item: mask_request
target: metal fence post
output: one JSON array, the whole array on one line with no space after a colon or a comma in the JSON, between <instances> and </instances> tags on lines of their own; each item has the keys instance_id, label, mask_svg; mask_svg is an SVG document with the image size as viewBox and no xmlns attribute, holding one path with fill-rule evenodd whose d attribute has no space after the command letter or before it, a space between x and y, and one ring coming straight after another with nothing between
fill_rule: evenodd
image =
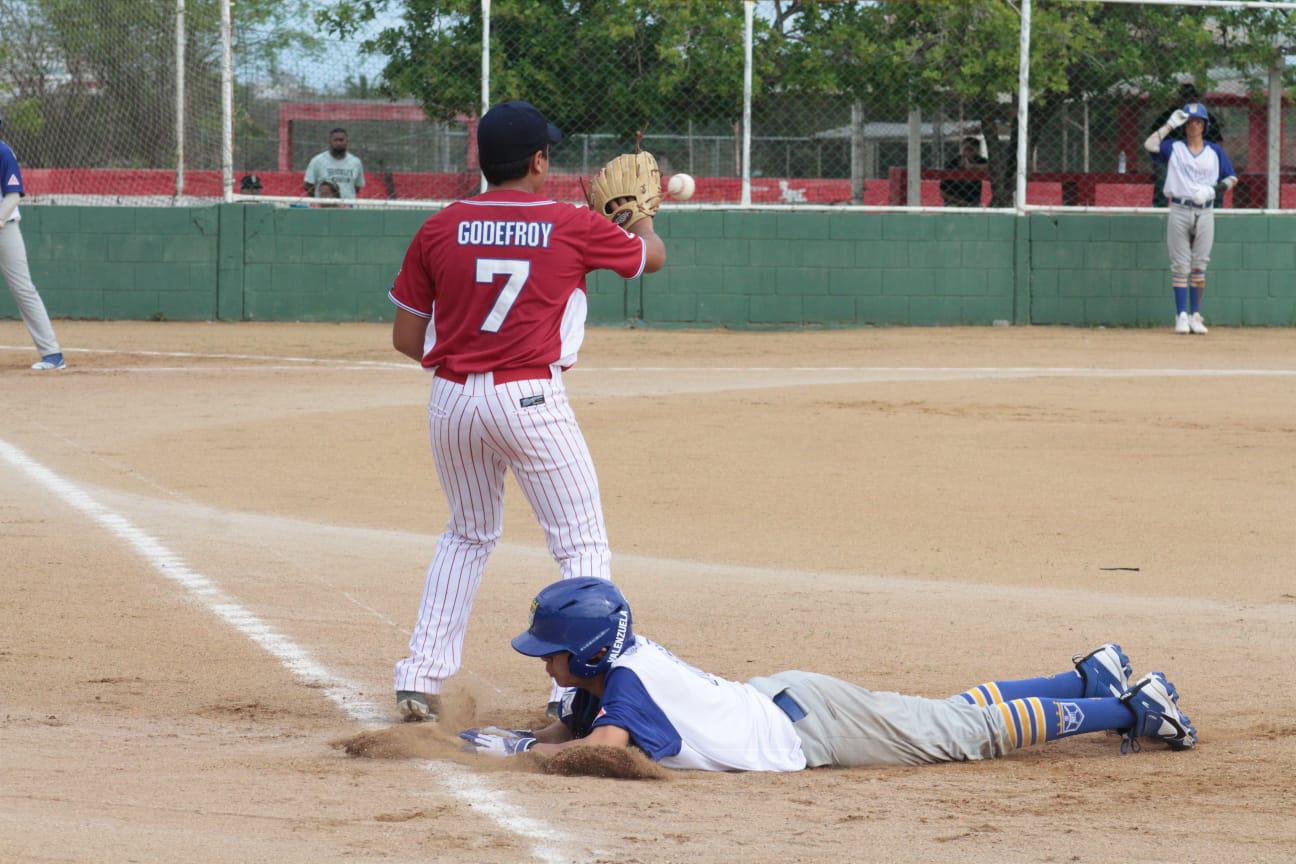
<instances>
[{"instance_id":1,"label":"metal fence post","mask_svg":"<svg viewBox=\"0 0 1296 864\"><path fill-rule=\"evenodd\" d=\"M1267 141L1267 162L1266 207L1270 209L1279 209L1281 205L1280 166L1282 129L1281 109L1283 93L1282 82L1282 74L1285 68L1285 59L1280 48L1269 68L1268 85Z\"/></svg>"},{"instance_id":2,"label":"metal fence post","mask_svg":"<svg viewBox=\"0 0 1296 864\"><path fill-rule=\"evenodd\" d=\"M1017 122L1018 126L1015 189L1015 207L1019 214L1024 213L1027 200L1027 170L1029 106L1029 88L1031 9L1032 0L1021 0L1021 13L1018 102Z\"/></svg>"},{"instance_id":3,"label":"metal fence post","mask_svg":"<svg viewBox=\"0 0 1296 864\"><path fill-rule=\"evenodd\" d=\"M481 117L490 109L490 39L491 7L491 0L481 0L482 28L481 106ZM486 192L487 182L483 174L480 180L480 192Z\"/></svg>"},{"instance_id":4,"label":"metal fence post","mask_svg":"<svg viewBox=\"0 0 1296 864\"><path fill-rule=\"evenodd\" d=\"M221 60L222 98L222 123L221 160L223 199L227 204L233 201L233 68L231 0L221 0L220 6L222 54Z\"/></svg>"},{"instance_id":5,"label":"metal fence post","mask_svg":"<svg viewBox=\"0 0 1296 864\"><path fill-rule=\"evenodd\" d=\"M175 29L175 85L176 89L175 102L175 158L176 162L175 195L177 203L184 193L185 145L185 0L176 0Z\"/></svg>"},{"instance_id":6,"label":"metal fence post","mask_svg":"<svg viewBox=\"0 0 1296 864\"><path fill-rule=\"evenodd\" d=\"M852 204L863 204L867 173L864 109L862 102L857 99L852 102L851 111L850 161L851 181L851 194Z\"/></svg>"},{"instance_id":7,"label":"metal fence post","mask_svg":"<svg viewBox=\"0 0 1296 864\"><path fill-rule=\"evenodd\" d=\"M744 74L742 149L742 164L741 207L751 207L751 126L752 104L752 73L754 0L745 0Z\"/></svg>"},{"instance_id":8,"label":"metal fence post","mask_svg":"<svg viewBox=\"0 0 1296 864\"><path fill-rule=\"evenodd\" d=\"M917 207L922 206L921 193L921 181L922 161L921 157L922 139L922 117L920 108L912 107L908 110L907 127L908 131L906 161L906 206Z\"/></svg>"}]
</instances>

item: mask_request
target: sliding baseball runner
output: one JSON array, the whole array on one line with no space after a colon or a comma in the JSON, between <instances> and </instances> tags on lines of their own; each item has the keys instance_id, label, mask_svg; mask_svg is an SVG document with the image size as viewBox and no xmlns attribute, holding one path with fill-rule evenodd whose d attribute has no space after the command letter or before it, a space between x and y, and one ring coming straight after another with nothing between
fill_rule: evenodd
<instances>
[{"instance_id":1,"label":"sliding baseball runner","mask_svg":"<svg viewBox=\"0 0 1296 864\"><path fill-rule=\"evenodd\" d=\"M663 267L666 249L652 226L661 198L660 175L649 153L618 156L594 181L590 208L554 202L539 194L549 172L549 150L562 134L529 102L509 102L493 107L480 121L477 135L486 192L452 204L426 221L413 238L389 296L398 308L393 328L394 347L434 372L429 408L430 439L439 481L449 504L450 518L429 568L408 655L395 666L397 710L408 720L437 719L443 684L459 670L469 614L489 556L501 535L505 473L512 470L547 538L548 548L564 577L610 578L610 553L595 468L563 387L563 371L576 363L586 317L585 275L595 269L610 269L628 280ZM562 691L555 685L550 701L555 704Z\"/></svg>"},{"instance_id":2,"label":"sliding baseball runner","mask_svg":"<svg viewBox=\"0 0 1296 864\"><path fill-rule=\"evenodd\" d=\"M1118 644L1109 643L1073 660L1075 670L1032 679L990 681L943 700L868 689L827 675L791 670L740 682L723 679L692 666L635 630L631 607L616 586L603 580L577 579L553 583L532 601L528 628L511 640L518 653L543 659L546 672L558 682L578 688L556 721L536 731L491 727L463 730L467 750L495 756L511 756L530 751L547 758L566 748L595 744L619 748L634 745L664 767L716 771L791 771L824 766L913 765L998 758L1019 749L1085 733L1113 731L1123 734L1122 751L1141 748L1140 739L1160 740L1176 751L1193 748L1197 730L1179 709L1177 689L1158 671L1133 680L1129 660Z\"/></svg>"},{"instance_id":3,"label":"sliding baseball runner","mask_svg":"<svg viewBox=\"0 0 1296 864\"><path fill-rule=\"evenodd\" d=\"M1213 214L1217 190L1226 191L1236 184L1237 178L1230 160L1220 144L1204 141L1203 134L1210 115L1200 102L1191 102L1172 114L1165 124L1149 136L1144 145L1153 159L1168 164L1164 192L1169 204L1167 234L1173 289L1176 305L1175 333L1205 335L1208 331L1201 316L1200 307L1214 235ZM1172 140L1168 137L1173 130L1186 124L1185 140Z\"/></svg>"}]
</instances>

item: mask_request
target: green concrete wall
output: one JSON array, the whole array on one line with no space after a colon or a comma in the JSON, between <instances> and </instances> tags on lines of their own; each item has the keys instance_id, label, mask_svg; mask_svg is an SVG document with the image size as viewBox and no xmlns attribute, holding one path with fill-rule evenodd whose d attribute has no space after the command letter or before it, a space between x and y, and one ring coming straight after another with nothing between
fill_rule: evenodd
<instances>
[{"instance_id":1,"label":"green concrete wall","mask_svg":"<svg viewBox=\"0 0 1296 864\"><path fill-rule=\"evenodd\" d=\"M32 276L52 316L100 319L127 319L210 320L216 316L217 254L219 241L218 208L52 207L23 207L20 224L25 240ZM0 315L16 318L17 310L8 291L0 293Z\"/></svg>"},{"instance_id":2,"label":"green concrete wall","mask_svg":"<svg viewBox=\"0 0 1296 864\"><path fill-rule=\"evenodd\" d=\"M603 271L589 277L590 322L685 327L769 328L992 323L1165 326L1171 314L1164 217L1153 215L885 214L842 212L667 211L656 222L670 253L666 271L629 282ZM394 314L385 294L424 212L271 208L267 206L228 205L204 208L24 207L22 225L34 278L53 316L94 319L384 321ZM1296 217L1220 215L1208 281L1207 318L1218 324L1296 325ZM17 311L7 292L0 292L0 316L15 317Z\"/></svg>"},{"instance_id":3,"label":"green concrete wall","mask_svg":"<svg viewBox=\"0 0 1296 864\"><path fill-rule=\"evenodd\" d=\"M640 317L646 322L677 325L759 327L937 324L984 324L1013 319L1015 219L1009 215L928 216L915 214L723 212L668 213L657 222L668 249L667 269L644 279Z\"/></svg>"},{"instance_id":4,"label":"green concrete wall","mask_svg":"<svg viewBox=\"0 0 1296 864\"><path fill-rule=\"evenodd\" d=\"M1060 216L1030 215L1030 322L1040 324L1097 324L1163 326L1173 317L1164 217L1152 215L1106 216L1092 213ZM1222 215L1215 217L1215 234L1203 310L1210 322L1225 325L1296 325L1296 216Z\"/></svg>"}]
</instances>

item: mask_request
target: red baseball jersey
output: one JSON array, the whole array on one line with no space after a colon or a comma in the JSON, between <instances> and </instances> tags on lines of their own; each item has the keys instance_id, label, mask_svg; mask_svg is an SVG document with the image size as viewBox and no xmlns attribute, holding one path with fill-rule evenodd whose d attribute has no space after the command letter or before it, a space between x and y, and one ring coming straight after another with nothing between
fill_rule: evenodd
<instances>
[{"instance_id":1,"label":"red baseball jersey","mask_svg":"<svg viewBox=\"0 0 1296 864\"><path fill-rule=\"evenodd\" d=\"M429 320L422 365L428 368L439 366L460 374L574 363L583 338L587 307L585 275L596 269L610 269L626 279L639 277L645 265L646 245L642 239L585 208L557 202L519 190L495 190L455 203L428 219L413 238L389 296L398 307Z\"/></svg>"}]
</instances>

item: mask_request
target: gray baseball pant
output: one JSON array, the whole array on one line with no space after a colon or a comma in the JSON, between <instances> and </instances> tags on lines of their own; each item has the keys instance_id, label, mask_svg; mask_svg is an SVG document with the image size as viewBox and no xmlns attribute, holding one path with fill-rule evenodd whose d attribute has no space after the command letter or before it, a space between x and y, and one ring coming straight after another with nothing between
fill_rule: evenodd
<instances>
[{"instance_id":1,"label":"gray baseball pant","mask_svg":"<svg viewBox=\"0 0 1296 864\"><path fill-rule=\"evenodd\" d=\"M1214 234L1213 209L1199 209L1171 203L1168 210L1167 237L1172 276L1177 280L1175 284L1187 285L1191 273L1204 274L1210 258Z\"/></svg>"},{"instance_id":2,"label":"gray baseball pant","mask_svg":"<svg viewBox=\"0 0 1296 864\"><path fill-rule=\"evenodd\" d=\"M0 270L18 306L22 318L41 356L60 353L60 348L44 304L31 279L26 251L18 220L6 224L0 232Z\"/></svg>"},{"instance_id":3,"label":"gray baseball pant","mask_svg":"<svg viewBox=\"0 0 1296 864\"><path fill-rule=\"evenodd\" d=\"M882 765L917 765L953 761L969 761L995 758L1004 755L1004 722L999 712L989 712L957 696L946 699L932 699L869 690L829 676L801 671L784 671L771 676L751 679L750 684L771 699L786 691L807 715L794 723L809 767L852 767Z\"/></svg>"}]
</instances>

